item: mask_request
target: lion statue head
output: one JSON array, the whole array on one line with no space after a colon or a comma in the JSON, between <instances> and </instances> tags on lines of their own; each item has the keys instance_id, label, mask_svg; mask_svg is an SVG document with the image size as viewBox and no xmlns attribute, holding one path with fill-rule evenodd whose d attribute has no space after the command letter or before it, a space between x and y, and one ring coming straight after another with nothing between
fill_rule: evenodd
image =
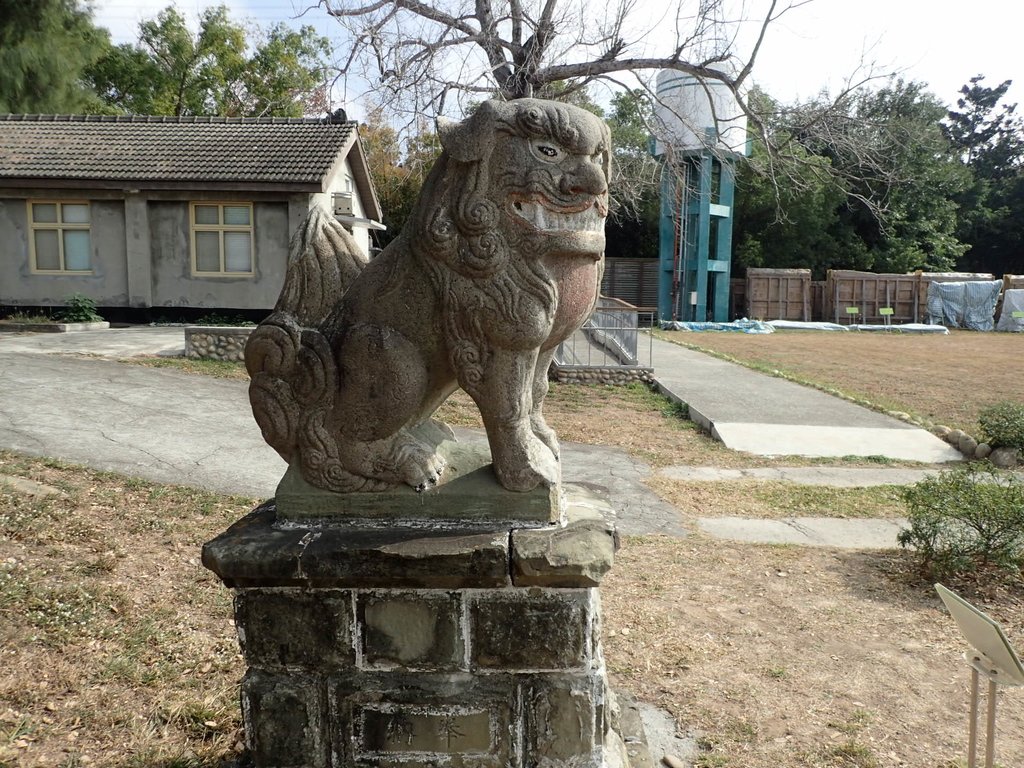
<instances>
[{"instance_id":1,"label":"lion statue head","mask_svg":"<svg viewBox=\"0 0 1024 768\"><path fill-rule=\"evenodd\" d=\"M485 101L470 118L458 124L442 124L439 134L444 151L426 182L410 226L413 249L428 258L439 259L458 272L469 277L489 277L502 270L514 252L539 258L556 255L600 258L604 250L604 223L607 215L611 141L608 127L596 116L573 105L522 98L511 102Z\"/></svg>"}]
</instances>

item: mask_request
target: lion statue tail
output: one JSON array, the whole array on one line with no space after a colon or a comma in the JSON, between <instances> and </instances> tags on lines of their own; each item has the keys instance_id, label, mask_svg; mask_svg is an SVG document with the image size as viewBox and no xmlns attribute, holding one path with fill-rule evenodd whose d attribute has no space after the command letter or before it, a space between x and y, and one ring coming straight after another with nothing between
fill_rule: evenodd
<instances>
[{"instance_id":1,"label":"lion statue tail","mask_svg":"<svg viewBox=\"0 0 1024 768\"><path fill-rule=\"evenodd\" d=\"M350 234L323 207L313 207L291 239L284 286L273 311L250 335L245 348L245 364L250 377L249 398L257 422L266 441L289 463L298 462L307 481L339 491L361 490L366 480L344 472L337 459L337 448L324 424L338 387L338 372L328 340L319 328L369 261Z\"/></svg>"}]
</instances>

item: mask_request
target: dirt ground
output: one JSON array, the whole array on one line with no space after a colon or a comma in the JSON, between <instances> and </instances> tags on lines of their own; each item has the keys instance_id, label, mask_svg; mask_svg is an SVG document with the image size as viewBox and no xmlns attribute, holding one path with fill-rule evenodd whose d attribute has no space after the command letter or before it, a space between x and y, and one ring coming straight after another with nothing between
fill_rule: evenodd
<instances>
[{"instance_id":1,"label":"dirt ground","mask_svg":"<svg viewBox=\"0 0 1024 768\"><path fill-rule=\"evenodd\" d=\"M628 538L602 588L607 662L615 685L672 712L682 729L698 737L697 767L762 768L951 768L965 764L970 673L962 655L966 647L930 585L910 582L900 553L852 552L826 549L732 544L697 536L684 540L656 537ZM1003 688L999 697L997 764L1006 767L1024 765L1024 688ZM967 595L1000 621L1019 647L1024 646L1024 600L1020 591L983 593L966 585Z\"/></svg>"},{"instance_id":2,"label":"dirt ground","mask_svg":"<svg viewBox=\"0 0 1024 768\"><path fill-rule=\"evenodd\" d=\"M984 406L1001 400L1024 401L1024 366L1020 363L1024 354L1024 334L953 331L949 335L783 331L765 335L733 333L665 333L666 337L686 345L713 351L770 370L776 370L869 401L885 409L901 411L976 434L978 411Z\"/></svg>"}]
</instances>

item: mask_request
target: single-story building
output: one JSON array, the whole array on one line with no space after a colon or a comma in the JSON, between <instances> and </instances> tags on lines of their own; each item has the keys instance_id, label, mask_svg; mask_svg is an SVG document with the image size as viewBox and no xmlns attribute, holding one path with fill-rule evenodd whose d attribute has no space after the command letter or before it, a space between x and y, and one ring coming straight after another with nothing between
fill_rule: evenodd
<instances>
[{"instance_id":1,"label":"single-story building","mask_svg":"<svg viewBox=\"0 0 1024 768\"><path fill-rule=\"evenodd\" d=\"M74 293L92 298L99 307L138 308L224 308L263 310L272 308L283 284L290 237L314 203L332 209L368 253L370 228L380 228L381 212L354 122L282 118L0 115L0 306L60 306Z\"/></svg>"}]
</instances>

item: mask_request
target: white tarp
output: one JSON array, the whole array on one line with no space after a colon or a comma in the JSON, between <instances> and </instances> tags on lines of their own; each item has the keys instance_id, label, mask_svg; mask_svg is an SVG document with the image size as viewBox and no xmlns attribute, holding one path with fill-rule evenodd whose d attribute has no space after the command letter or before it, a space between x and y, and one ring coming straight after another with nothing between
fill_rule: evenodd
<instances>
[{"instance_id":1,"label":"white tarp","mask_svg":"<svg viewBox=\"0 0 1024 768\"><path fill-rule=\"evenodd\" d=\"M1004 292L1004 297L1000 317L996 330L1005 331L1024 332L1024 316L1014 317L1013 312L1024 313L1024 289L1009 289Z\"/></svg>"},{"instance_id":2,"label":"white tarp","mask_svg":"<svg viewBox=\"0 0 1024 768\"><path fill-rule=\"evenodd\" d=\"M927 299L927 319L929 324L939 324L953 328L964 328L980 331L990 331L994 329L994 312L1003 281L993 280L992 281L930 282Z\"/></svg>"},{"instance_id":3,"label":"white tarp","mask_svg":"<svg viewBox=\"0 0 1024 768\"><path fill-rule=\"evenodd\" d=\"M661 330L669 330L695 332L715 331L720 332L739 332L753 334L766 334L773 333L774 329L767 323L761 321L742 318L742 319L730 322L669 321L661 321L660 326Z\"/></svg>"}]
</instances>

